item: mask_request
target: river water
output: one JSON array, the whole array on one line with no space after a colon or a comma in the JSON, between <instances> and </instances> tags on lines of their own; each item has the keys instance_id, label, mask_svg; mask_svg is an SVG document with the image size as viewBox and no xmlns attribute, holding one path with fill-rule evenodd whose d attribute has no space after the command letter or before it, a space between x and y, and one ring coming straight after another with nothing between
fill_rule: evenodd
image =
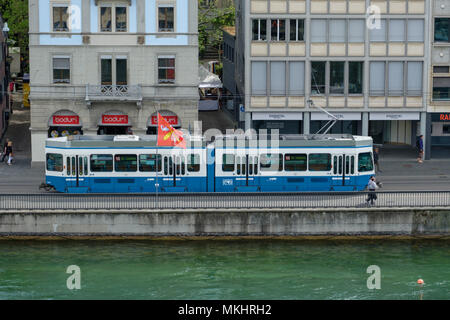
<instances>
[{"instance_id":1,"label":"river water","mask_svg":"<svg viewBox=\"0 0 450 320\"><path fill-rule=\"evenodd\" d=\"M257 299L450 299L450 242L426 240L384 241L355 240L351 241L246 240L234 241L208 240L204 241L0 241L0 299ZM66 283L71 274L65 272L70 265L79 266L81 289L68 290ZM367 268L373 264L380 268L380 289L368 289L367 282L372 273L367 273ZM423 288L416 283L419 277L425 281Z\"/></svg>"}]
</instances>

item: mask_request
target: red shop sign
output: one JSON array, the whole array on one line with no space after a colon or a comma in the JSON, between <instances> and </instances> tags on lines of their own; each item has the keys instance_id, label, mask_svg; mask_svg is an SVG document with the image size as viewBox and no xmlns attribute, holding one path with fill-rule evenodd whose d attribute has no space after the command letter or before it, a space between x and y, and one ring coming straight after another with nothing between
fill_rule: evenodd
<instances>
[{"instance_id":1,"label":"red shop sign","mask_svg":"<svg viewBox=\"0 0 450 320\"><path fill-rule=\"evenodd\" d=\"M174 125L178 125L178 117L176 116L163 116L163 117L169 124L173 126ZM151 124L157 126L157 116L152 116L151 120Z\"/></svg>"},{"instance_id":2,"label":"red shop sign","mask_svg":"<svg viewBox=\"0 0 450 320\"><path fill-rule=\"evenodd\" d=\"M128 123L128 115L102 115L102 124L122 124L127 125Z\"/></svg>"},{"instance_id":3,"label":"red shop sign","mask_svg":"<svg viewBox=\"0 0 450 320\"><path fill-rule=\"evenodd\" d=\"M80 125L79 116L55 116L57 115L53 116L53 124L56 125L62 125L60 126L69 125Z\"/></svg>"},{"instance_id":4,"label":"red shop sign","mask_svg":"<svg viewBox=\"0 0 450 320\"><path fill-rule=\"evenodd\" d=\"M450 114L440 114L440 120L443 121L450 121Z\"/></svg>"}]
</instances>

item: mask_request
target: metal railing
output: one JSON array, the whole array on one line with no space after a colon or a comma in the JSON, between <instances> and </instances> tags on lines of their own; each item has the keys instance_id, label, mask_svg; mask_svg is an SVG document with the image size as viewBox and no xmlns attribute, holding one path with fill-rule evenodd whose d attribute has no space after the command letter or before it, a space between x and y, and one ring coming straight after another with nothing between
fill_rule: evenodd
<instances>
[{"instance_id":1,"label":"metal railing","mask_svg":"<svg viewBox=\"0 0 450 320\"><path fill-rule=\"evenodd\" d=\"M0 211L31 210L62 210L66 211L77 210L148 210L163 209L172 210L195 209L286 209L290 208L294 209L369 208L407 208L450 207L450 192L446 191L407 191L403 192L376 192L377 198L372 206L368 201L368 192L302 193L219 193L211 194L205 193L157 194L60 194L56 193L48 194L0 194Z\"/></svg>"},{"instance_id":2,"label":"metal railing","mask_svg":"<svg viewBox=\"0 0 450 320\"><path fill-rule=\"evenodd\" d=\"M142 100L142 91L141 86L137 85L86 85L86 100L133 100L138 101Z\"/></svg>"}]
</instances>

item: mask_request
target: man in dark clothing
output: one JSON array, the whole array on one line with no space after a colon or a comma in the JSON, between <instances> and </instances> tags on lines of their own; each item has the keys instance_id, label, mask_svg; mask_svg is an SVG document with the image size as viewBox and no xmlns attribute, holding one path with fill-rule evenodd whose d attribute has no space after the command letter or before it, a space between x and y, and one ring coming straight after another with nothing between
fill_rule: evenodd
<instances>
[{"instance_id":1,"label":"man in dark clothing","mask_svg":"<svg viewBox=\"0 0 450 320\"><path fill-rule=\"evenodd\" d=\"M8 150L8 146L9 140L8 137L5 141L5 142L2 149L2 153L3 153L2 155L1 162L4 162L5 157L7 157L9 155Z\"/></svg>"},{"instance_id":2,"label":"man in dark clothing","mask_svg":"<svg viewBox=\"0 0 450 320\"><path fill-rule=\"evenodd\" d=\"M379 148L376 148L375 147L373 156L374 158L375 172L383 172L380 170L379 161Z\"/></svg>"},{"instance_id":3,"label":"man in dark clothing","mask_svg":"<svg viewBox=\"0 0 450 320\"><path fill-rule=\"evenodd\" d=\"M424 151L423 146L423 135L420 135L418 139L417 144L416 143L418 150L418 160L417 158L418 163L423 163L423 155Z\"/></svg>"}]
</instances>

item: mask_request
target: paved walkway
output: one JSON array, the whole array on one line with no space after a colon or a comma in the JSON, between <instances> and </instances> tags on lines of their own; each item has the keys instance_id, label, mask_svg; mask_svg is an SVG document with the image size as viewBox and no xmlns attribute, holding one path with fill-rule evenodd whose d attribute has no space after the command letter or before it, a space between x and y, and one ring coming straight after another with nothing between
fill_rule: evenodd
<instances>
[{"instance_id":1,"label":"paved walkway","mask_svg":"<svg viewBox=\"0 0 450 320\"><path fill-rule=\"evenodd\" d=\"M450 191L450 153L445 159L445 151L439 150L443 159L433 159L420 164L416 162L417 153L414 147L402 146L384 145L381 150L380 161L381 172L377 174L378 180L383 182L383 191L398 190L445 190ZM9 127L5 137L11 138L14 144L15 162L12 167L0 162L0 193L29 193L44 192L37 189L44 180L44 165L31 168L31 142L29 128L29 119L30 113L28 108L22 108L18 101L14 105L14 112L11 117ZM227 114L221 111L199 112L199 117L203 122L203 129L216 128L223 131L227 128L233 128L234 124Z\"/></svg>"}]
</instances>

